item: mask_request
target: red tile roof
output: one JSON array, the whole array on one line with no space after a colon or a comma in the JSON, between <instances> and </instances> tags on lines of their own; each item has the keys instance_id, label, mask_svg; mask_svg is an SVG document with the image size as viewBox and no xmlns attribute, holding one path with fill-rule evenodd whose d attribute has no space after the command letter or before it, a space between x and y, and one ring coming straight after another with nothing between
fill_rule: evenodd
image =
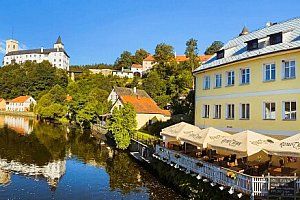
<instances>
[{"instance_id":1,"label":"red tile roof","mask_svg":"<svg viewBox=\"0 0 300 200\"><path fill-rule=\"evenodd\" d=\"M137 113L154 114L161 114L165 115L164 111L162 109L158 107L156 103L150 98L135 96L121 96L121 101L124 103L129 103L133 105L136 112Z\"/></svg>"},{"instance_id":2,"label":"red tile roof","mask_svg":"<svg viewBox=\"0 0 300 200\"><path fill-rule=\"evenodd\" d=\"M182 62L188 60L188 58L184 55L180 55L176 56L176 61L178 62ZM204 62L208 60L211 56L212 55L200 55L202 56L198 56L199 60L202 62ZM151 55L150 55L143 60L144 61L155 61L154 57Z\"/></svg>"},{"instance_id":3,"label":"red tile roof","mask_svg":"<svg viewBox=\"0 0 300 200\"><path fill-rule=\"evenodd\" d=\"M0 97L0 102L3 101L5 101L5 99L1 98Z\"/></svg>"},{"instance_id":4,"label":"red tile roof","mask_svg":"<svg viewBox=\"0 0 300 200\"><path fill-rule=\"evenodd\" d=\"M143 68L142 65L138 64L132 64L131 68Z\"/></svg>"},{"instance_id":5,"label":"red tile roof","mask_svg":"<svg viewBox=\"0 0 300 200\"><path fill-rule=\"evenodd\" d=\"M143 61L154 61L154 59L152 55L148 55Z\"/></svg>"},{"instance_id":6,"label":"red tile roof","mask_svg":"<svg viewBox=\"0 0 300 200\"><path fill-rule=\"evenodd\" d=\"M16 98L10 101L10 102L17 103L23 103L31 97L29 96L20 96Z\"/></svg>"},{"instance_id":7,"label":"red tile roof","mask_svg":"<svg viewBox=\"0 0 300 200\"><path fill-rule=\"evenodd\" d=\"M114 87L114 89L117 94L122 102L123 103L129 103L133 105L136 112L136 113L151 114L161 114L165 116L171 116L171 115L170 111L164 110L162 110L150 96L143 90L136 90L136 93L132 88L118 87Z\"/></svg>"}]
</instances>

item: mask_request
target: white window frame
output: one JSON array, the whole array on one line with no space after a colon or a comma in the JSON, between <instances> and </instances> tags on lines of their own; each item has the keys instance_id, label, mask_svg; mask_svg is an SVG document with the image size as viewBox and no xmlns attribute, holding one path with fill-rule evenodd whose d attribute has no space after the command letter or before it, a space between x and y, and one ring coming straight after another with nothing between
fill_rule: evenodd
<instances>
[{"instance_id":1,"label":"white window frame","mask_svg":"<svg viewBox=\"0 0 300 200\"><path fill-rule=\"evenodd\" d=\"M266 120L275 120L276 118L276 102L263 102L263 119ZM272 110L271 112L272 105L273 103L275 108L274 115L273 117L272 115ZM267 104L269 104L270 108L269 109L270 113L268 117L266 110L267 112L267 106L268 108Z\"/></svg>"},{"instance_id":2,"label":"white window frame","mask_svg":"<svg viewBox=\"0 0 300 200\"><path fill-rule=\"evenodd\" d=\"M267 63L263 65L263 81L266 82L271 81L275 81L276 79L276 64L274 63ZM272 71L274 71L274 77L272 77ZM270 79L267 79L267 75L269 74ZM268 73L267 70L268 66L270 70L269 71ZM273 68L274 66L274 70Z\"/></svg>"},{"instance_id":3,"label":"white window frame","mask_svg":"<svg viewBox=\"0 0 300 200\"><path fill-rule=\"evenodd\" d=\"M240 119L243 120L249 120L251 116L250 115L250 111L251 113L250 108L250 104L248 103L241 103L240 106ZM247 114L247 104L249 106L248 111L249 109L248 117ZM243 109L243 105L245 105L244 109L246 110L243 110ZM243 115L243 111L245 112L245 115Z\"/></svg>"},{"instance_id":4,"label":"white window frame","mask_svg":"<svg viewBox=\"0 0 300 200\"><path fill-rule=\"evenodd\" d=\"M210 76L204 76L203 79L203 90L207 90L210 89Z\"/></svg>"},{"instance_id":5,"label":"white window frame","mask_svg":"<svg viewBox=\"0 0 300 200\"><path fill-rule=\"evenodd\" d=\"M222 74L215 74L215 88L221 88L222 86ZM218 85L219 82L220 85Z\"/></svg>"},{"instance_id":6,"label":"white window frame","mask_svg":"<svg viewBox=\"0 0 300 200\"><path fill-rule=\"evenodd\" d=\"M288 60L282 60L282 79L295 79L296 77L297 72L296 67L296 60L294 59L290 59ZM286 63L289 63L289 67L288 65L289 71L289 75L287 78L285 71L286 67ZM294 67L293 65L294 69L295 73L294 74L296 75L292 76L291 73L291 67L292 69L291 64L293 61L294 63Z\"/></svg>"},{"instance_id":7,"label":"white window frame","mask_svg":"<svg viewBox=\"0 0 300 200\"><path fill-rule=\"evenodd\" d=\"M203 107L202 114L202 118L209 118L209 114L211 113L209 113L210 109L210 106L208 104L204 104Z\"/></svg>"},{"instance_id":8,"label":"white window frame","mask_svg":"<svg viewBox=\"0 0 300 200\"><path fill-rule=\"evenodd\" d=\"M282 119L285 120L289 120L293 121L297 120L297 101L283 101L282 104ZM289 113L290 112L289 116L287 119L285 112L286 112L285 107L285 103L290 103L290 104L289 108L290 107ZM292 112L291 114L292 110L291 112L292 103L296 103L296 108L294 118L292 118Z\"/></svg>"},{"instance_id":9,"label":"white window frame","mask_svg":"<svg viewBox=\"0 0 300 200\"><path fill-rule=\"evenodd\" d=\"M240 83L241 85L245 85L250 84L251 78L251 72L249 67L245 67L247 68L241 68L240 71ZM249 79L247 83L246 79L247 81L247 75L249 75ZM245 82L243 82L243 76L245 76ZM245 69L245 74L243 74L243 72ZM248 73L247 71L248 69Z\"/></svg>"},{"instance_id":10,"label":"white window frame","mask_svg":"<svg viewBox=\"0 0 300 200\"><path fill-rule=\"evenodd\" d=\"M226 107L226 119L234 119L235 115L235 105L233 104L227 104Z\"/></svg>"},{"instance_id":11,"label":"white window frame","mask_svg":"<svg viewBox=\"0 0 300 200\"><path fill-rule=\"evenodd\" d=\"M226 74L226 86L233 86L235 83L235 71L227 71Z\"/></svg>"},{"instance_id":12,"label":"white window frame","mask_svg":"<svg viewBox=\"0 0 300 200\"><path fill-rule=\"evenodd\" d=\"M221 104L215 104L214 107L214 119L221 119L222 112L222 108Z\"/></svg>"}]
</instances>

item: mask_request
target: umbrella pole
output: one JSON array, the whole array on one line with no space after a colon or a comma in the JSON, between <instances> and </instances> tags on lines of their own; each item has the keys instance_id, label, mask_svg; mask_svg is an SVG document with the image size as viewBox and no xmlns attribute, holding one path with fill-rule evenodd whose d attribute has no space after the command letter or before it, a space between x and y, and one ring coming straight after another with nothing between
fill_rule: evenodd
<instances>
[{"instance_id":1,"label":"umbrella pole","mask_svg":"<svg viewBox=\"0 0 300 200\"><path fill-rule=\"evenodd\" d=\"M186 142L184 143L185 149L185 155L186 153Z\"/></svg>"}]
</instances>

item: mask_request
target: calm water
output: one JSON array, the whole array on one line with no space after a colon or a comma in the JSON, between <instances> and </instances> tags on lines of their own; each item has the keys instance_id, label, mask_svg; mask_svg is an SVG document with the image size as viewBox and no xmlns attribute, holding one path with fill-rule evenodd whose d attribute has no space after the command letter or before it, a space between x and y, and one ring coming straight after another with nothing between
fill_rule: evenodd
<instances>
[{"instance_id":1,"label":"calm water","mask_svg":"<svg viewBox=\"0 0 300 200\"><path fill-rule=\"evenodd\" d=\"M182 199L175 192L159 183L154 177L139 166L124 152L114 150L108 146L96 141L89 133L82 133L77 129L69 129L65 127L42 123L26 118L21 117L3 116L0 115L0 199L140 199Z\"/></svg>"}]
</instances>

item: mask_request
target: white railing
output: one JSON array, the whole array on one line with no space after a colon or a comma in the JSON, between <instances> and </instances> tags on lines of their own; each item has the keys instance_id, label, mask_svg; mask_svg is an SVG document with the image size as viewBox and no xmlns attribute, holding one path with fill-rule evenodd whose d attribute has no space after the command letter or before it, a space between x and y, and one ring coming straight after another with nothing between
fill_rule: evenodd
<instances>
[{"instance_id":1,"label":"white railing","mask_svg":"<svg viewBox=\"0 0 300 200\"><path fill-rule=\"evenodd\" d=\"M165 162L171 163L175 165L177 164L180 168L185 168L186 170L204 177L211 180L213 182L229 187L233 187L234 190L255 196L264 196L268 195L269 191L269 187L268 176L252 176L241 173L225 168L203 161L196 159L180 153L173 150L168 149L159 145L156 145L155 153L159 158ZM299 190L300 186L300 181L298 178L296 181L296 189ZM234 172L235 178L228 177L228 172ZM280 178L279 176L275 178Z\"/></svg>"}]
</instances>

